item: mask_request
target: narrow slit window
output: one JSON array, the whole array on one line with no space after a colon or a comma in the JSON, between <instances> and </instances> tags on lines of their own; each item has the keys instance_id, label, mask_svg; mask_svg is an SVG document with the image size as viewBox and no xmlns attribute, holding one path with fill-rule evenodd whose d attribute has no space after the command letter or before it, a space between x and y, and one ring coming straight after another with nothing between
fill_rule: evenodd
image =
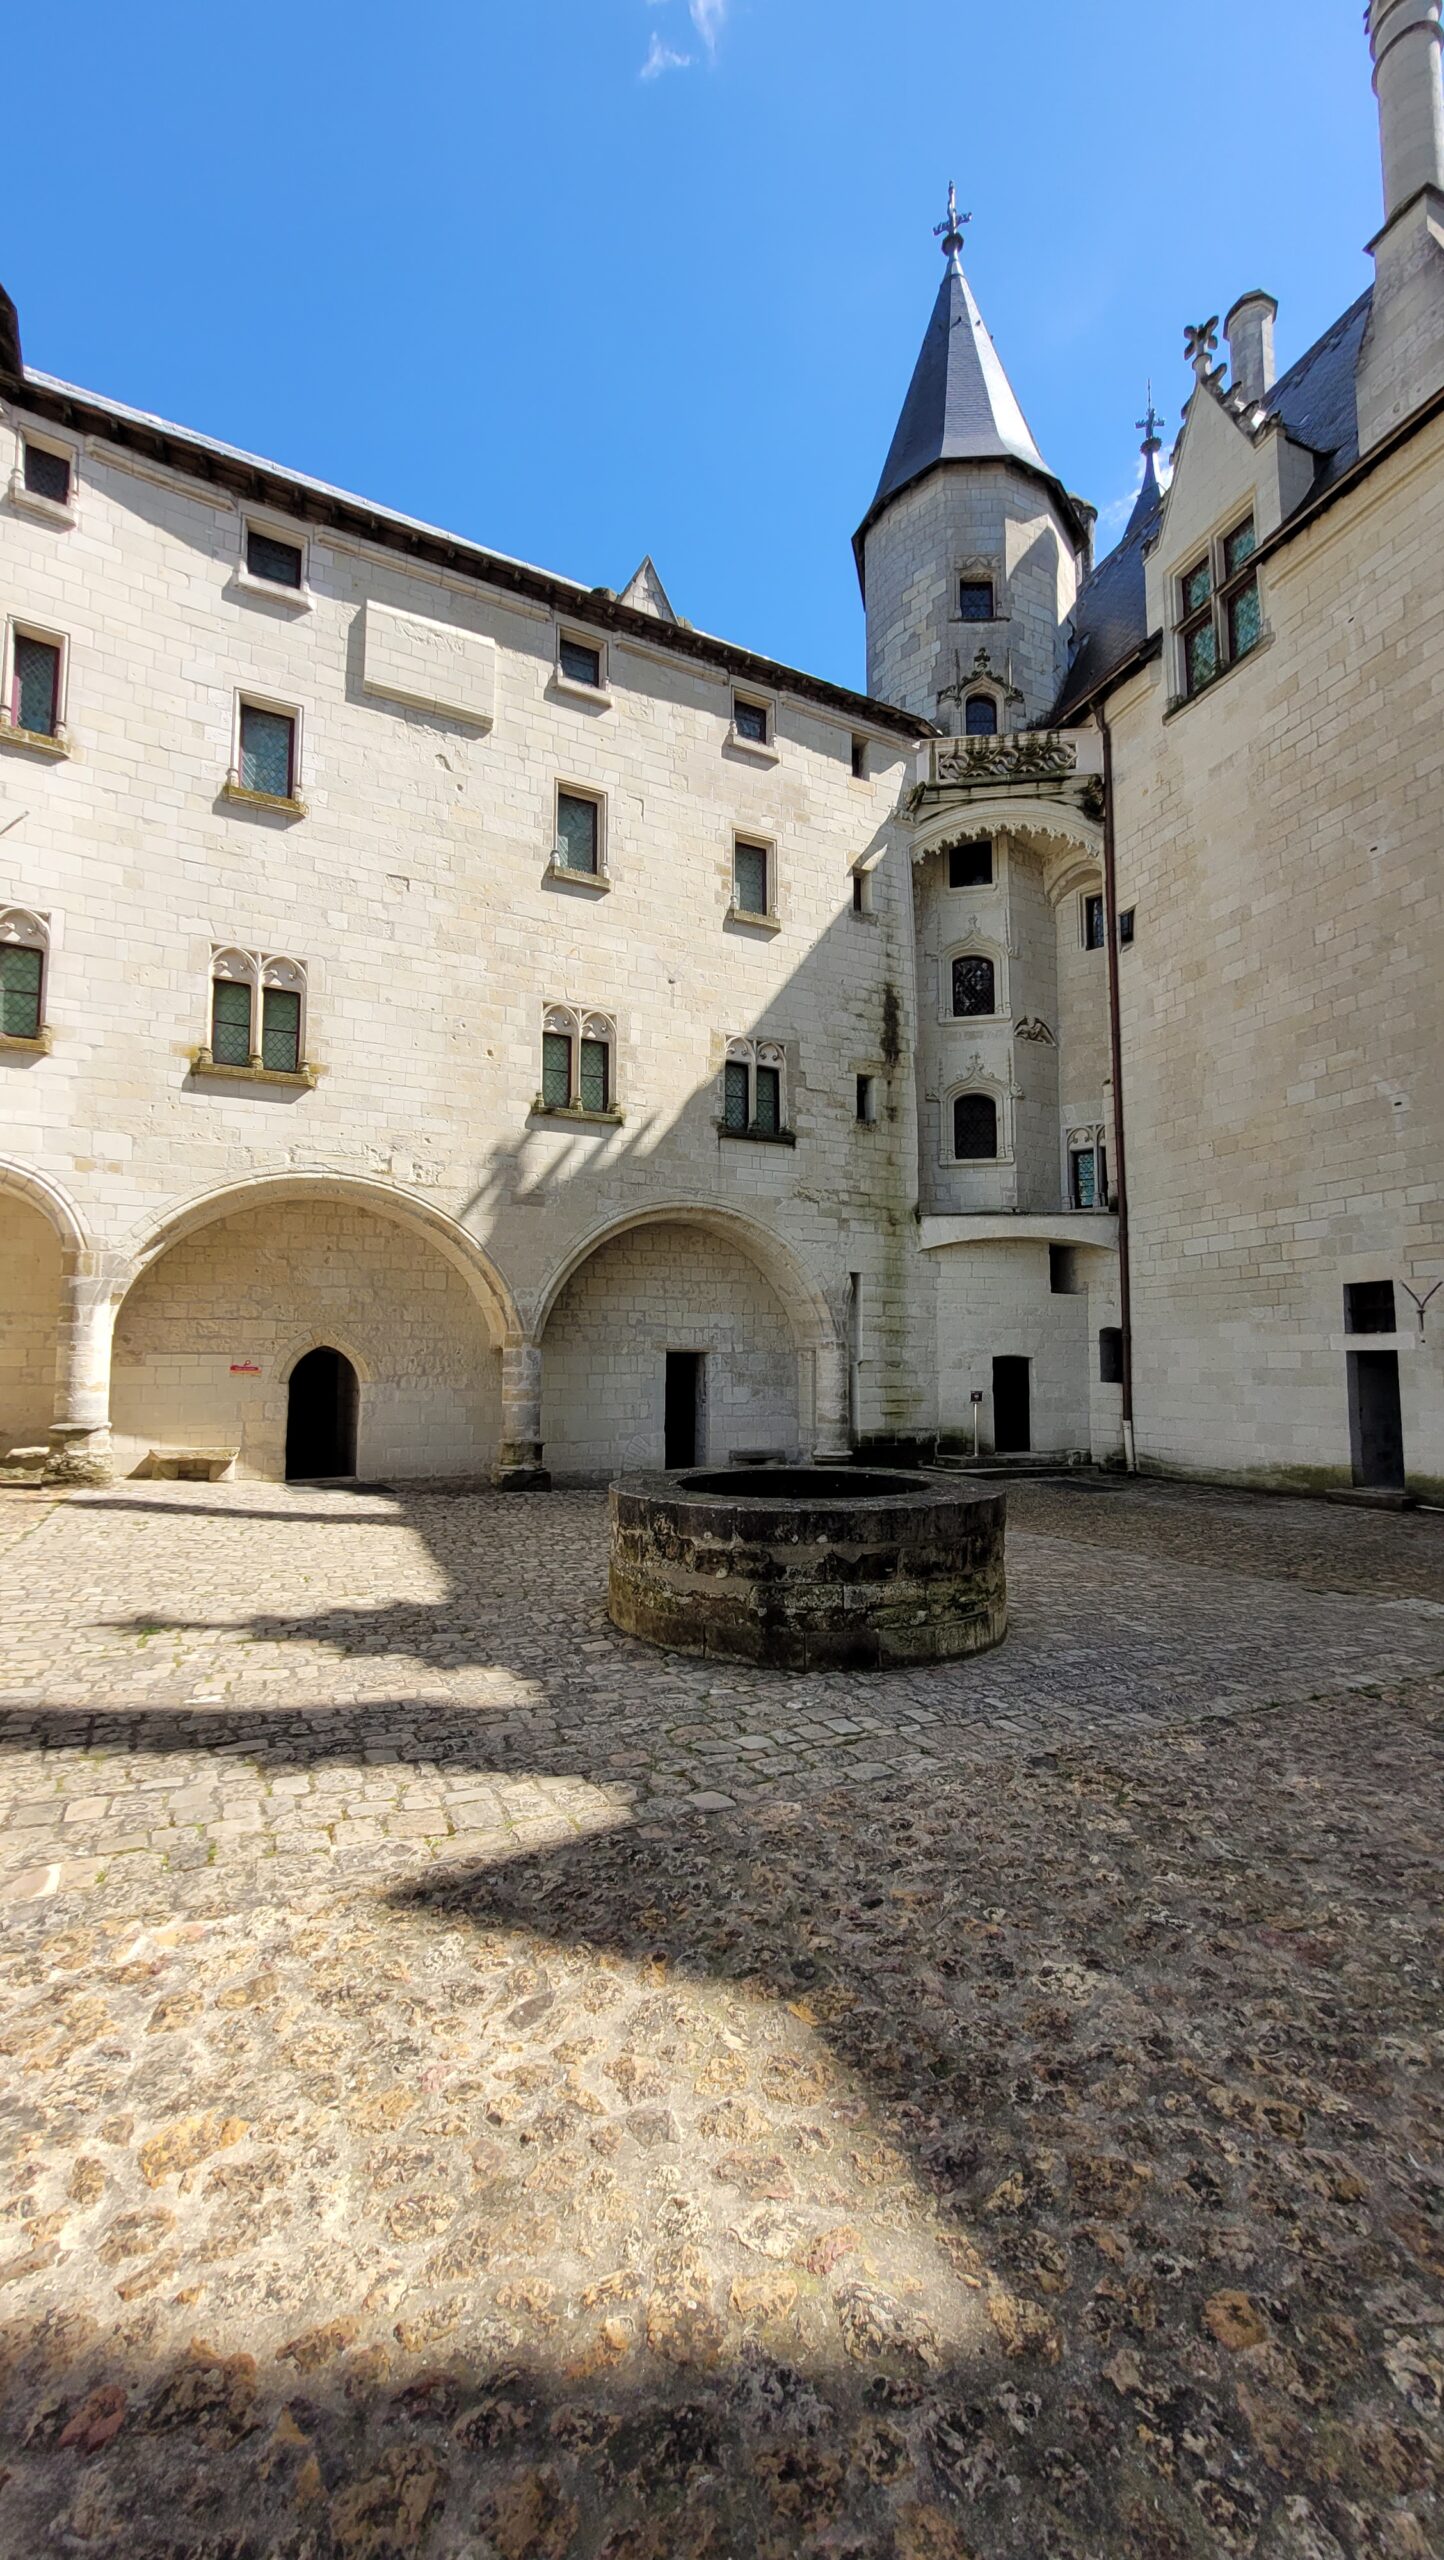
<instances>
[{"instance_id":1,"label":"narrow slit window","mask_svg":"<svg viewBox=\"0 0 1444 2560\"><path fill-rule=\"evenodd\" d=\"M607 1041L584 1037L580 1043L579 1097L582 1107L588 1111L605 1112L610 1109L610 1050Z\"/></svg>"},{"instance_id":2,"label":"narrow slit window","mask_svg":"<svg viewBox=\"0 0 1444 2560\"><path fill-rule=\"evenodd\" d=\"M852 779L866 779L868 767L867 758L868 743L866 737L854 735L851 741L851 767Z\"/></svg>"},{"instance_id":3,"label":"narrow slit window","mask_svg":"<svg viewBox=\"0 0 1444 2560\"><path fill-rule=\"evenodd\" d=\"M562 869L594 877L599 871L600 835L600 810L598 802L580 794L564 791L559 793L557 807L557 858Z\"/></svg>"},{"instance_id":4,"label":"narrow slit window","mask_svg":"<svg viewBox=\"0 0 1444 2560\"><path fill-rule=\"evenodd\" d=\"M43 955L40 950L26 947L0 946L0 1032L11 1038L38 1039L41 1025L41 1000L43 973Z\"/></svg>"},{"instance_id":5,"label":"narrow slit window","mask_svg":"<svg viewBox=\"0 0 1444 2560\"><path fill-rule=\"evenodd\" d=\"M749 1125L749 1069L745 1062L728 1060L725 1067L724 1084L724 1121L728 1131L745 1132Z\"/></svg>"},{"instance_id":6,"label":"narrow slit window","mask_svg":"<svg viewBox=\"0 0 1444 2560\"><path fill-rule=\"evenodd\" d=\"M546 1032L543 1036L543 1062L542 1095L544 1103L553 1108L564 1108L570 1105L572 1097L571 1067L572 1063L572 1041L565 1033Z\"/></svg>"},{"instance_id":7,"label":"narrow slit window","mask_svg":"<svg viewBox=\"0 0 1444 2560\"><path fill-rule=\"evenodd\" d=\"M249 574L272 584L296 591L302 588L304 560L301 546L253 527L247 527L246 565Z\"/></svg>"},{"instance_id":8,"label":"narrow slit window","mask_svg":"<svg viewBox=\"0 0 1444 2560\"><path fill-rule=\"evenodd\" d=\"M957 1096L953 1108L954 1155L960 1161L995 1161L998 1154L998 1122L996 1101L991 1095L975 1092Z\"/></svg>"},{"instance_id":9,"label":"narrow slit window","mask_svg":"<svg viewBox=\"0 0 1444 2560\"><path fill-rule=\"evenodd\" d=\"M294 1074L299 1070L300 1057L301 998L297 991L267 987L262 992L262 1029L261 1054L263 1067L274 1072Z\"/></svg>"},{"instance_id":10,"label":"narrow slit window","mask_svg":"<svg viewBox=\"0 0 1444 2560\"><path fill-rule=\"evenodd\" d=\"M733 900L735 908L741 913L762 916L769 914L769 854L766 845L737 838L734 845L734 867Z\"/></svg>"},{"instance_id":11,"label":"narrow slit window","mask_svg":"<svg viewBox=\"0 0 1444 2560\"><path fill-rule=\"evenodd\" d=\"M27 441L24 446L23 465L23 484L27 493L58 505L68 505L71 494L71 464L68 456Z\"/></svg>"},{"instance_id":12,"label":"narrow slit window","mask_svg":"<svg viewBox=\"0 0 1444 2560\"><path fill-rule=\"evenodd\" d=\"M1103 949L1106 944L1106 921L1105 902L1101 893L1086 893L1082 900L1082 940L1086 949Z\"/></svg>"},{"instance_id":13,"label":"narrow slit window","mask_svg":"<svg viewBox=\"0 0 1444 2560\"><path fill-rule=\"evenodd\" d=\"M876 1122L876 1078L870 1074L860 1074L856 1077L855 1116L858 1124L870 1126Z\"/></svg>"},{"instance_id":14,"label":"narrow slit window","mask_svg":"<svg viewBox=\"0 0 1444 2560\"><path fill-rule=\"evenodd\" d=\"M243 789L279 800L293 797L295 776L295 722L291 715L243 703L240 715L240 782Z\"/></svg>"},{"instance_id":15,"label":"narrow slit window","mask_svg":"<svg viewBox=\"0 0 1444 2560\"><path fill-rule=\"evenodd\" d=\"M216 979L213 989L211 1052L216 1064L246 1066L251 1062L252 994L248 984Z\"/></svg>"},{"instance_id":16,"label":"narrow slit window","mask_svg":"<svg viewBox=\"0 0 1444 2560\"><path fill-rule=\"evenodd\" d=\"M59 723L61 652L59 646L19 631L15 636L11 715L14 726L37 736L55 736Z\"/></svg>"}]
</instances>

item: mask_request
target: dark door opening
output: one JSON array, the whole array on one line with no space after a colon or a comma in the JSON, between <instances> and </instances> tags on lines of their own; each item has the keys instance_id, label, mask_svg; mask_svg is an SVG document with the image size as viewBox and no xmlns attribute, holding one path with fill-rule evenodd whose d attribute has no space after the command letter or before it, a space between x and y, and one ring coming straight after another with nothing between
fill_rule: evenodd
<instances>
[{"instance_id":1,"label":"dark door opening","mask_svg":"<svg viewBox=\"0 0 1444 2560\"><path fill-rule=\"evenodd\" d=\"M993 1389L994 1447L998 1453L1025 1452L1031 1448L1030 1363L1026 1356L996 1356L992 1362Z\"/></svg>"},{"instance_id":2,"label":"dark door opening","mask_svg":"<svg viewBox=\"0 0 1444 2560\"><path fill-rule=\"evenodd\" d=\"M350 1360L333 1348L319 1348L304 1354L292 1371L289 1384L285 1470L287 1480L347 1477L355 1474L358 1400L358 1379Z\"/></svg>"},{"instance_id":3,"label":"dark door opening","mask_svg":"<svg viewBox=\"0 0 1444 2560\"><path fill-rule=\"evenodd\" d=\"M1404 1491L1406 1482L1399 1375L1398 1352L1377 1350L1348 1353L1351 1448L1353 1480L1358 1485L1383 1490Z\"/></svg>"},{"instance_id":4,"label":"dark door opening","mask_svg":"<svg viewBox=\"0 0 1444 2560\"><path fill-rule=\"evenodd\" d=\"M664 1464L669 1470L693 1466L701 1461L701 1418L704 1354L678 1351L665 1354Z\"/></svg>"}]
</instances>

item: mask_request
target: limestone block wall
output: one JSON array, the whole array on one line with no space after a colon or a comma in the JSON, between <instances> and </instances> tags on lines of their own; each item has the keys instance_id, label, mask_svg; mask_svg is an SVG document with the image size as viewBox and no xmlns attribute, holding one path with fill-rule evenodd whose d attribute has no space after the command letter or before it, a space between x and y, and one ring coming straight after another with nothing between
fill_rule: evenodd
<instances>
[{"instance_id":1,"label":"limestone block wall","mask_svg":"<svg viewBox=\"0 0 1444 2560\"><path fill-rule=\"evenodd\" d=\"M135 1283L120 1309L115 1338L112 1415L118 1466L131 1471L153 1445L238 1448L237 1474L274 1479L284 1474L287 1374L299 1354L321 1343L345 1352L360 1376L357 1470L363 1477L483 1477L494 1455L499 1425L500 1365L481 1309L466 1282L442 1256L397 1225L342 1204L318 1202L269 1208L209 1224L175 1244Z\"/></svg>"},{"instance_id":2,"label":"limestone block wall","mask_svg":"<svg viewBox=\"0 0 1444 2560\"><path fill-rule=\"evenodd\" d=\"M1138 681L1114 706L1120 904L1137 908L1137 941L1120 961L1133 1248L1138 1446L1144 1463L1304 1484L1348 1482L1350 1455L1343 1289L1351 1280L1394 1279L1400 1325L1415 1330L1400 1282L1422 1291L1444 1274L1444 1061L1441 1056L1444 914L1439 815L1444 783L1444 426L1434 422L1262 566L1268 645L1167 721L1161 682ZM1423 1347L1400 1345L1405 1462L1418 1485L1444 1485L1444 1324Z\"/></svg>"},{"instance_id":3,"label":"limestone block wall","mask_svg":"<svg viewBox=\"0 0 1444 2560\"><path fill-rule=\"evenodd\" d=\"M0 1455L14 1445L38 1445L47 1439L55 1405L56 1340L60 1298L61 1256L58 1238L46 1217L29 1203L8 1195L0 1199Z\"/></svg>"},{"instance_id":4,"label":"limestone block wall","mask_svg":"<svg viewBox=\"0 0 1444 2560\"><path fill-rule=\"evenodd\" d=\"M1022 699L999 726L1023 726L1046 715L1063 674L1062 629L1076 599L1077 556L1042 484L1025 471L1002 463L943 465L897 497L869 531L865 547L869 690L936 721L939 689L954 682L956 657L966 675L984 646L1000 675L1009 663ZM992 574L999 619L989 624L963 623L958 615L958 579L966 575Z\"/></svg>"},{"instance_id":5,"label":"limestone block wall","mask_svg":"<svg viewBox=\"0 0 1444 2560\"><path fill-rule=\"evenodd\" d=\"M1079 1287L1075 1295L1052 1292L1048 1244L1030 1239L946 1247L927 1256L935 1266L939 1427L946 1440L963 1449L972 1445L972 1389L982 1389L981 1446L993 1446L993 1359L1022 1356L1029 1362L1033 1450L1060 1455L1089 1450L1101 1463L1114 1459L1120 1441L1119 1390L1097 1383L1099 1327L1117 1322L1116 1257L1097 1248L1074 1248Z\"/></svg>"},{"instance_id":6,"label":"limestone block wall","mask_svg":"<svg viewBox=\"0 0 1444 2560\"><path fill-rule=\"evenodd\" d=\"M1012 1054L1017 1206L1025 1212L1050 1212L1064 1205L1060 1177L1059 1114L1060 1057L1057 980L1057 921L1045 891L1043 866L1036 854L1016 839L1010 841L1008 872L1008 918L1015 984L1012 1007ZM1021 1037L1017 1026L1041 1023L1054 1034L1052 1039Z\"/></svg>"},{"instance_id":7,"label":"limestone block wall","mask_svg":"<svg viewBox=\"0 0 1444 2560\"><path fill-rule=\"evenodd\" d=\"M769 1283L749 1260L726 1240L684 1224L637 1229L603 1246L575 1273L553 1308L543 1340L543 1432L547 1465L560 1478L602 1479L621 1469L663 1465L665 1355L669 1349L704 1353L705 1463L725 1463L734 1448L801 1451L811 1422L799 1410L799 1360L783 1309Z\"/></svg>"}]
</instances>

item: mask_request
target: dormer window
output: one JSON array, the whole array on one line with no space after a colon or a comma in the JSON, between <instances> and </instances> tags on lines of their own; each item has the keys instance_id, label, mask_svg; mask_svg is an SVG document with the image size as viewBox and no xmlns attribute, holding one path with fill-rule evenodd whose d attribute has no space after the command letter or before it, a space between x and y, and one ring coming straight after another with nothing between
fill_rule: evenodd
<instances>
[{"instance_id":1,"label":"dormer window","mask_svg":"<svg viewBox=\"0 0 1444 2560\"><path fill-rule=\"evenodd\" d=\"M1207 687L1223 670L1248 654L1263 636L1262 609L1256 560L1257 540L1254 521L1251 515L1209 546L1208 552L1183 573L1178 582L1179 608L1178 630L1183 694L1189 699Z\"/></svg>"},{"instance_id":2,"label":"dormer window","mask_svg":"<svg viewBox=\"0 0 1444 2560\"><path fill-rule=\"evenodd\" d=\"M958 611L961 621L976 623L992 622L996 617L994 585L992 579L966 578L960 582Z\"/></svg>"},{"instance_id":3,"label":"dormer window","mask_svg":"<svg viewBox=\"0 0 1444 2560\"><path fill-rule=\"evenodd\" d=\"M964 731L967 736L992 736L997 734L999 725L997 703L991 695L978 693L968 696L964 708Z\"/></svg>"}]
</instances>

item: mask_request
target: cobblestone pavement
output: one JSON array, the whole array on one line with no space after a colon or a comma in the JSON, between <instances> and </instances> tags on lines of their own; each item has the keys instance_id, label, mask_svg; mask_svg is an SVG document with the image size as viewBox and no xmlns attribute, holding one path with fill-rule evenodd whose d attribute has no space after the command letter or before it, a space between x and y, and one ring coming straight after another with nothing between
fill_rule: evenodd
<instances>
[{"instance_id":1,"label":"cobblestone pavement","mask_svg":"<svg viewBox=\"0 0 1444 2560\"><path fill-rule=\"evenodd\" d=\"M1444 1523L1154 1488L1019 1487L1011 1497L1014 1634L982 1662L876 1679L755 1674L655 1655L611 1633L600 1611L600 1502L137 1485L98 1498L0 1501L5 2188L0 2207L0 2551L175 2560L792 2560L1431 2560L1444 2488L1438 1775L1444 1716Z\"/></svg>"}]
</instances>

